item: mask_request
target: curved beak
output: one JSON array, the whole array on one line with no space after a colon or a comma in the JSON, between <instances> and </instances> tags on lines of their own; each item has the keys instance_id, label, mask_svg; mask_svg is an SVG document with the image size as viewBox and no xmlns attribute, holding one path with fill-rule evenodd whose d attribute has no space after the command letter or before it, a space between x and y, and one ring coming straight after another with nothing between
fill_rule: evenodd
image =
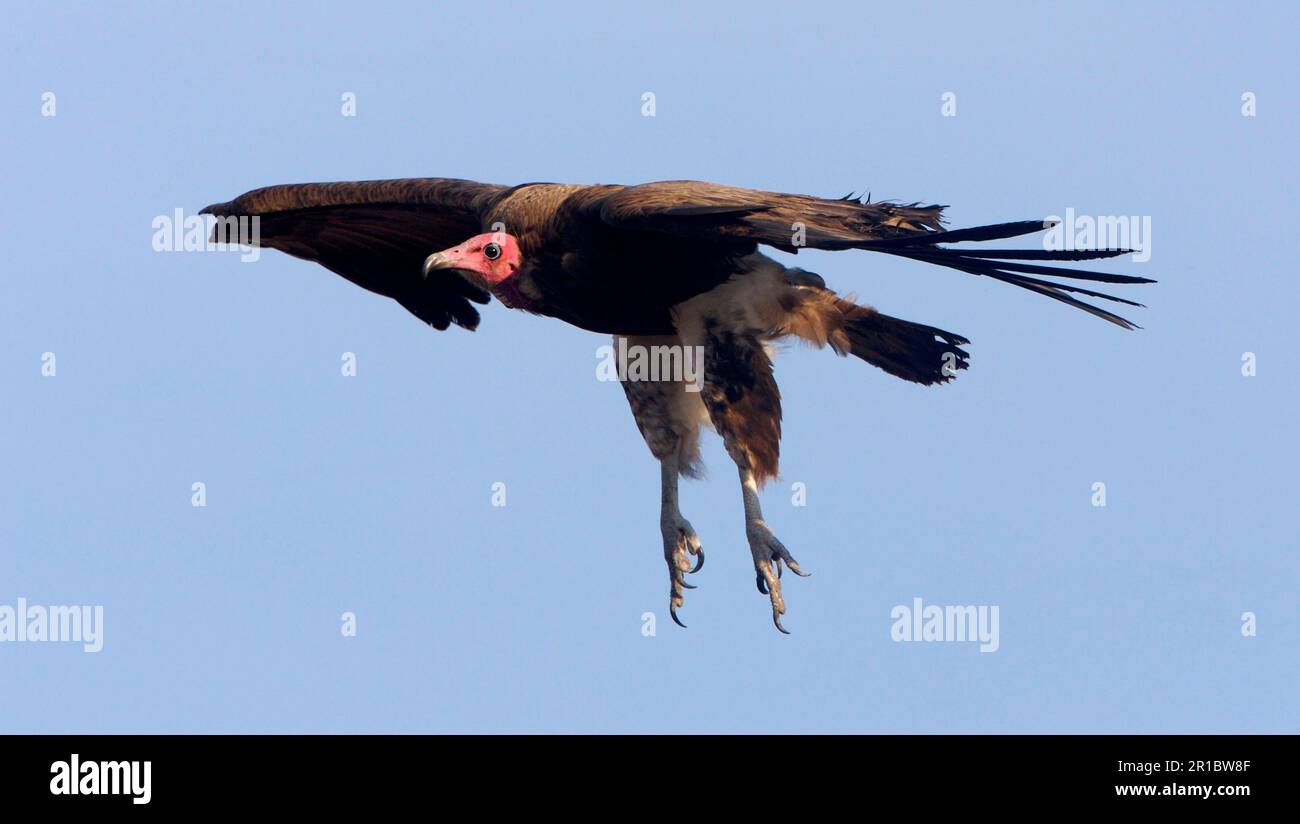
<instances>
[{"instance_id":1,"label":"curved beak","mask_svg":"<svg viewBox=\"0 0 1300 824\"><path fill-rule=\"evenodd\" d=\"M438 252L428 256L425 261L423 267L423 275L426 280L431 271L438 270L452 269L456 268L451 258L444 252Z\"/></svg>"}]
</instances>

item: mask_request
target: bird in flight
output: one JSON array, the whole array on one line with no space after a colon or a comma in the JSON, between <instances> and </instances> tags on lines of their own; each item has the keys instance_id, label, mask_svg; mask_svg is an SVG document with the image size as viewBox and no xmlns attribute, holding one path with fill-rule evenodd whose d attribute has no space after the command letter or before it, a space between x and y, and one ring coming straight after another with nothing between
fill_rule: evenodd
<instances>
[{"instance_id":1,"label":"bird in flight","mask_svg":"<svg viewBox=\"0 0 1300 824\"><path fill-rule=\"evenodd\" d=\"M1042 265L1041 261L1074 261L1119 256L1132 250L971 249L947 244L1017 237L1048 228L1040 219L945 231L941 207L773 193L695 181L668 181L629 186L532 183L510 187L455 179L420 179L280 185L257 189L202 211L217 218L214 235L233 218L257 219L259 244L320 264L366 289L393 299L434 329L476 329L481 317L472 304L487 304L493 295L507 307L556 318L586 330L614 336L621 382L637 426L661 470L661 534L670 583L670 613L678 625L688 575L704 566L702 543L678 506L678 476L699 477L701 427L713 426L737 468L757 588L769 599L775 625L784 633L781 568L806 575L763 518L758 489L777 474L782 410L768 346L791 337L858 358L904 380L926 385L945 383L968 366L967 339L951 332L887 315L839 296L815 273L786 266L760 252L761 245L785 251L862 249L934 264L1026 288L1131 330L1135 324L1078 296L1139 305L1076 283L1140 284L1147 278ZM642 380L626 361L644 351L701 355L696 381L679 370Z\"/></svg>"}]
</instances>

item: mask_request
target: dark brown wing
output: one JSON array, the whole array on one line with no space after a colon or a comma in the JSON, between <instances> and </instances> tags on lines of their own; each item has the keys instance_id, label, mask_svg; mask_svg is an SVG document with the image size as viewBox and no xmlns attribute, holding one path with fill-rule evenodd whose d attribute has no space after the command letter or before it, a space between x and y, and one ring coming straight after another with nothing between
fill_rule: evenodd
<instances>
[{"instance_id":1,"label":"dark brown wing","mask_svg":"<svg viewBox=\"0 0 1300 824\"><path fill-rule=\"evenodd\" d=\"M988 277L1042 294L1126 328L1135 328L1129 320L1070 296L1074 293L1137 306L1135 302L1075 285L1028 276L1040 275L1086 281L1133 284L1154 282L1145 278L1015 262L1026 260L1071 261L1120 256L1133 250L1121 249L1092 251L1031 249L973 251L945 247L938 244L1004 239L1050 228L1041 220L1022 221L944 232L941 221L942 207L861 202L850 197L836 200L752 190L695 181L666 181L616 189L603 196L597 205L601 219L609 225L659 232L681 237L761 243L794 253L803 247L831 250L864 249L914 259Z\"/></svg>"},{"instance_id":2,"label":"dark brown wing","mask_svg":"<svg viewBox=\"0 0 1300 824\"><path fill-rule=\"evenodd\" d=\"M507 187L454 179L420 178L393 180L279 185L253 190L229 202L211 205L202 212L222 217L247 216L259 218L260 245L319 263L363 288L394 299L425 322L442 331L452 322L471 330L479 324L479 314L469 302L487 303L490 295L452 272L424 280L421 265L429 254L455 245L484 229L482 216Z\"/></svg>"},{"instance_id":3,"label":"dark brown wing","mask_svg":"<svg viewBox=\"0 0 1300 824\"><path fill-rule=\"evenodd\" d=\"M618 189L603 197L599 205L601 218L610 225L640 228L687 235L720 237L759 243L794 252L800 248L837 249L860 248L864 242L939 230L942 207L861 202L850 197L838 200L799 195L766 192L697 181L663 181Z\"/></svg>"}]
</instances>

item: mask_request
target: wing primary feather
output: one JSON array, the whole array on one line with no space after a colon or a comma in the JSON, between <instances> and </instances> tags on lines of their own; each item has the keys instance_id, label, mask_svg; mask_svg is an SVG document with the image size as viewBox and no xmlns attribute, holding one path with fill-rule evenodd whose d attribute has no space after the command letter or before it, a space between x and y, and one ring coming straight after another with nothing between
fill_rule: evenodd
<instances>
[{"instance_id":1,"label":"wing primary feather","mask_svg":"<svg viewBox=\"0 0 1300 824\"><path fill-rule=\"evenodd\" d=\"M1141 327L1129 320L1107 310L1074 298L1061 290L1071 288L1063 284L1054 284L1034 279L1002 272L986 264L952 258L929 259L918 255L917 259L980 276L985 276L1042 294L1104 319L1126 329L1140 329ZM1103 294L1104 297L1124 301Z\"/></svg>"},{"instance_id":2,"label":"wing primary feather","mask_svg":"<svg viewBox=\"0 0 1300 824\"><path fill-rule=\"evenodd\" d=\"M1124 249L1077 250L1016 249L962 249L958 250L964 257L1030 260L1043 260L1066 261L1111 258L1133 253L1138 250Z\"/></svg>"},{"instance_id":3,"label":"wing primary feather","mask_svg":"<svg viewBox=\"0 0 1300 824\"><path fill-rule=\"evenodd\" d=\"M889 254L923 260L935 263L942 263L948 260L960 260L976 265L989 266L1008 271L1068 278L1073 279L1118 284L1143 284L1157 282L1149 278L1084 270L1016 263L998 260L985 256L976 257L968 255L963 251L940 247L936 248L923 247L916 249L890 250L879 250Z\"/></svg>"},{"instance_id":4,"label":"wing primary feather","mask_svg":"<svg viewBox=\"0 0 1300 824\"><path fill-rule=\"evenodd\" d=\"M951 243L966 241L982 241L1009 238L1041 231L1051 227L1042 220L1003 223L957 230L934 231L864 242L859 247L865 249L878 249Z\"/></svg>"}]
</instances>

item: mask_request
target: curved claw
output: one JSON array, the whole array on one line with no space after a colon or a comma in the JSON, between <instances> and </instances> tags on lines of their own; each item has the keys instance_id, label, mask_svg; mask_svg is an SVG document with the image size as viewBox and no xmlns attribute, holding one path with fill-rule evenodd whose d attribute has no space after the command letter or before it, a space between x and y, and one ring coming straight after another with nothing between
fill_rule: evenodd
<instances>
[{"instance_id":1,"label":"curved claw","mask_svg":"<svg viewBox=\"0 0 1300 824\"><path fill-rule=\"evenodd\" d=\"M695 566L690 571L691 575L698 572L704 567L705 557L703 550L700 549L696 551L697 559Z\"/></svg>"},{"instance_id":2,"label":"curved claw","mask_svg":"<svg viewBox=\"0 0 1300 824\"><path fill-rule=\"evenodd\" d=\"M802 571L799 565L784 546L778 546L773 553L773 561L777 569L778 577L781 575L782 562L796 574L801 577L809 577L811 573L806 573Z\"/></svg>"},{"instance_id":3,"label":"curved claw","mask_svg":"<svg viewBox=\"0 0 1300 824\"><path fill-rule=\"evenodd\" d=\"M672 619L679 627L684 628L688 628L679 618L676 611L676 607L670 607L670 614Z\"/></svg>"},{"instance_id":4,"label":"curved claw","mask_svg":"<svg viewBox=\"0 0 1300 824\"><path fill-rule=\"evenodd\" d=\"M675 531L664 529L664 556L669 569L670 581L670 614L674 623L683 628L687 626L678 615L676 610L684 604L683 594L687 590L695 590L696 586L685 581L685 573L697 571L702 564L703 553L699 548L699 540L689 525L683 521L676 526ZM688 552L699 555L700 559L693 570L687 556Z\"/></svg>"},{"instance_id":5,"label":"curved claw","mask_svg":"<svg viewBox=\"0 0 1300 824\"><path fill-rule=\"evenodd\" d=\"M780 582L783 576L783 566L789 567L798 577L808 577L785 547L760 519L747 524L747 534L757 573L755 581L759 592L770 597L774 624L782 634L790 634L782 624L782 616L786 611Z\"/></svg>"},{"instance_id":6,"label":"curved claw","mask_svg":"<svg viewBox=\"0 0 1300 824\"><path fill-rule=\"evenodd\" d=\"M812 573L804 572L799 568L797 563L787 561L786 564L798 577L810 577Z\"/></svg>"}]
</instances>

